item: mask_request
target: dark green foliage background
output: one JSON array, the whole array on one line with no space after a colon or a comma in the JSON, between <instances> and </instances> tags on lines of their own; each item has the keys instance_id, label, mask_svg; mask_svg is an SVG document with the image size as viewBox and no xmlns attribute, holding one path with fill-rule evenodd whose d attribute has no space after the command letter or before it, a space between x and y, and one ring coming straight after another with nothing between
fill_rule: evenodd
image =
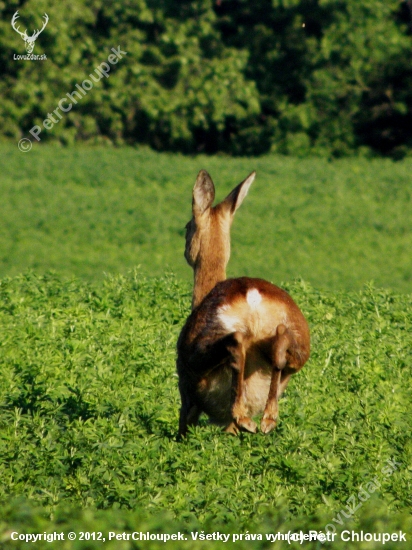
<instances>
[{"instance_id":1,"label":"dark green foliage background","mask_svg":"<svg viewBox=\"0 0 412 550\"><path fill-rule=\"evenodd\" d=\"M301 281L286 286L308 318L312 332L313 353L305 368L292 380L280 406L280 425L270 436L243 434L239 437L226 436L204 420L182 444L175 441L179 403L174 362L176 337L190 307L190 289L171 276L147 279L137 271L92 285L77 280L63 281L52 274L39 277L30 273L0 282L0 347L2 356L0 447L1 502L10 502L17 494L42 507L43 512L55 519L65 511L66 526L79 521L77 513L66 511L78 508L145 510L141 519L127 529L140 530L141 523L167 511L171 519L165 525L202 528L227 522L234 532L266 530L289 526L293 516L301 519L301 525L317 525L323 530L346 504L347 499L376 476L382 487L361 511L362 527L404 525L411 505L411 462L412 458L410 405L412 332L412 297L367 287L359 293L320 293ZM22 501L15 508L4 505L3 527L27 524L37 516L33 511L22 517ZM391 476L381 474L389 458L401 463ZM81 519L82 530L100 516L93 512ZM108 513L109 522L126 522L129 516Z\"/></svg>"},{"instance_id":2,"label":"dark green foliage background","mask_svg":"<svg viewBox=\"0 0 412 550\"><path fill-rule=\"evenodd\" d=\"M236 155L260 154L270 151L304 156L311 152L328 156L343 156L356 150L390 154L398 158L409 153L411 147L412 97L410 54L412 43L407 2L396 0L299 0L226 0L169 1L133 0L104 2L100 0L74 0L70 3L53 0L0 1L0 62L2 70L0 85L0 134L7 139L18 140L56 108L60 99L75 89L118 46L128 53L112 70L109 78L99 82L52 130L42 132L42 141L55 140L65 144L76 141L145 143L157 149L187 152L225 152ZM30 34L40 26L43 13L48 13L51 20L36 42L34 53L47 55L47 62L14 61L14 54L25 54L24 42L9 24L16 9L20 13L19 25Z\"/></svg>"}]
</instances>

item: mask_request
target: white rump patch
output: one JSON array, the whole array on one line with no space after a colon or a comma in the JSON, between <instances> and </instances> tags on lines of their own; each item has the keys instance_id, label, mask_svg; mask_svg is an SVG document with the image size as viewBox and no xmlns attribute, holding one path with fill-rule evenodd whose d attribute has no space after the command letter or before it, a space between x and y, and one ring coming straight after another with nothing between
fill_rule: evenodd
<instances>
[{"instance_id":1,"label":"white rump patch","mask_svg":"<svg viewBox=\"0 0 412 550\"><path fill-rule=\"evenodd\" d=\"M218 311L218 317L224 328L229 332L234 332L238 331L244 334L258 334L261 329L261 318L264 313L262 309L262 304L263 298L257 289L253 288L248 291L246 295L246 303L242 300L235 300L233 304L226 304L220 307Z\"/></svg>"},{"instance_id":2,"label":"white rump patch","mask_svg":"<svg viewBox=\"0 0 412 550\"><path fill-rule=\"evenodd\" d=\"M247 302L252 309L256 309L260 304L262 300L262 296L261 295L257 289L252 289L247 292L247 294L246 298Z\"/></svg>"},{"instance_id":3,"label":"white rump patch","mask_svg":"<svg viewBox=\"0 0 412 550\"><path fill-rule=\"evenodd\" d=\"M239 319L235 316L229 314L225 314L223 309L223 312L221 307L219 311L218 317L223 326L229 333L231 332L235 332L239 330L241 324Z\"/></svg>"}]
</instances>

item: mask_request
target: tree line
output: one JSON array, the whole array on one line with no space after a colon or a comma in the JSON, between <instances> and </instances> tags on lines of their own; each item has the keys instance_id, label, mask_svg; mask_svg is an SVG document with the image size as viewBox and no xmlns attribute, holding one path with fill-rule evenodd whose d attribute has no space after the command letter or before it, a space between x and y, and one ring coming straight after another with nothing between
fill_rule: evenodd
<instances>
[{"instance_id":1,"label":"tree line","mask_svg":"<svg viewBox=\"0 0 412 550\"><path fill-rule=\"evenodd\" d=\"M33 125L40 125L61 99L74 90L119 46L127 54L68 111L51 130L42 132L42 141L57 140L65 144L81 141L123 143L145 143L158 150L255 155L270 151L303 156L310 153L339 156L360 152L390 155L400 159L412 149L412 127L411 18L409 2L401 0L217 0L130 0L106 2L102 0L73 0L69 3L28 0L0 3L1 20L0 27L0 136L13 140L26 136ZM22 37L12 28L11 21L17 10L21 32L27 29L27 35L42 27L44 13L48 14L48 23L36 40L33 54L45 54L48 59L32 61L15 58L26 53Z\"/></svg>"}]
</instances>

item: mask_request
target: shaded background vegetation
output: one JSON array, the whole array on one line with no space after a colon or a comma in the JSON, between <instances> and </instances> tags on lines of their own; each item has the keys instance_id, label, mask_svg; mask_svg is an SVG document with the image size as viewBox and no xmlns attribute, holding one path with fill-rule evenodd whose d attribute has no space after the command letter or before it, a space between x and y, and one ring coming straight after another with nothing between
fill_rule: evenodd
<instances>
[{"instance_id":1,"label":"shaded background vegetation","mask_svg":"<svg viewBox=\"0 0 412 550\"><path fill-rule=\"evenodd\" d=\"M41 0L0 2L0 60L2 75L0 86L0 131L3 138L19 139L57 107L58 101L84 80L118 45L128 53L112 70L109 78L98 83L52 130L43 132L43 139L71 143L76 140L145 143L159 150L212 153L222 151L237 155L261 154L270 151L303 155L313 153L340 156L359 150L393 155L398 158L407 154L412 144L412 93L410 65L411 39L409 10L405 1L397 0L224 0L171 1L165 0L88 1L74 0L69 3ZM46 53L48 61L15 61L12 55L25 53L23 41L9 24L17 8L20 14L20 24L31 32L40 25L42 13L47 12L50 18L49 24L37 40L34 53Z\"/></svg>"}]
</instances>

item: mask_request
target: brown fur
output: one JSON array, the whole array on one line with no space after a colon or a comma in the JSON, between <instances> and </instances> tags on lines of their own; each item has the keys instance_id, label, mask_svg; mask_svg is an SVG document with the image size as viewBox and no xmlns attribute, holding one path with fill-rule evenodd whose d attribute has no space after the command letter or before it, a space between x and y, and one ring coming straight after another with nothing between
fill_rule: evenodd
<instances>
[{"instance_id":1,"label":"brown fur","mask_svg":"<svg viewBox=\"0 0 412 550\"><path fill-rule=\"evenodd\" d=\"M205 412L213 422L223 426L231 433L237 433L240 428L253 432L258 429L251 417L264 412L260 428L266 434L275 427L278 415L278 400L292 375L301 369L309 357L310 341L308 325L297 305L285 291L261 279L243 277L226 280L226 267L230 254L230 228L235 212L243 200L254 178L254 173L232 191L222 203L212 208L215 193L211 178L204 170L198 176L193 193L193 217L187 226L185 257L194 270L194 283L192 311L181 332L177 346L177 368L182 404L179 425L179 435L184 435L190 425L195 425L201 413Z\"/></svg>"}]
</instances>

